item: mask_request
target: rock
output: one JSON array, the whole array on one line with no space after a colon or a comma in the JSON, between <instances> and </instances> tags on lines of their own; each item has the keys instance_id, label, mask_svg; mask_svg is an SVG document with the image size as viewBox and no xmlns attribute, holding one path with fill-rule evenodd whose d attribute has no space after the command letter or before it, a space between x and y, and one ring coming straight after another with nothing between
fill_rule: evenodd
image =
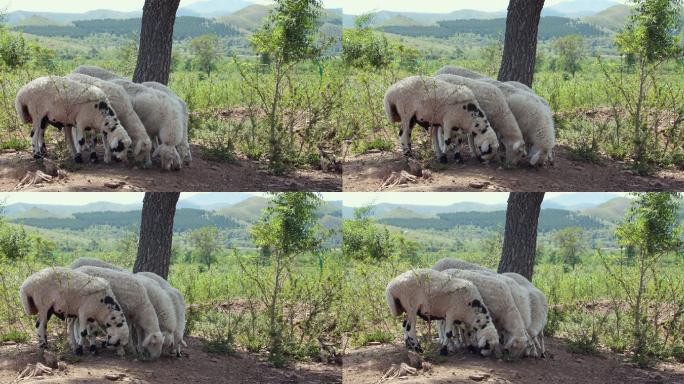
<instances>
[{"instance_id":1,"label":"rock","mask_svg":"<svg viewBox=\"0 0 684 384\"><path fill-rule=\"evenodd\" d=\"M492 376L491 375L487 373L476 373L468 376L469 379L474 381L479 382L487 379Z\"/></svg>"},{"instance_id":2,"label":"rock","mask_svg":"<svg viewBox=\"0 0 684 384\"><path fill-rule=\"evenodd\" d=\"M122 181L110 181L104 183L104 186L111 189L116 189L126 184Z\"/></svg>"},{"instance_id":3,"label":"rock","mask_svg":"<svg viewBox=\"0 0 684 384\"><path fill-rule=\"evenodd\" d=\"M418 177L422 177L423 173L423 168L419 161L413 158L409 158L408 161L409 172L413 175Z\"/></svg>"},{"instance_id":4,"label":"rock","mask_svg":"<svg viewBox=\"0 0 684 384\"><path fill-rule=\"evenodd\" d=\"M126 375L122 373L106 373L104 376L105 379L112 381L118 381L126 377Z\"/></svg>"},{"instance_id":5,"label":"rock","mask_svg":"<svg viewBox=\"0 0 684 384\"><path fill-rule=\"evenodd\" d=\"M422 356L417 353L413 351L409 351L408 353L409 365L414 368L418 369L422 368L423 360Z\"/></svg>"},{"instance_id":6,"label":"rock","mask_svg":"<svg viewBox=\"0 0 684 384\"><path fill-rule=\"evenodd\" d=\"M482 189L490 185L491 183L487 181L475 180L477 181L471 181L469 184L470 187L476 189Z\"/></svg>"},{"instance_id":7,"label":"rock","mask_svg":"<svg viewBox=\"0 0 684 384\"><path fill-rule=\"evenodd\" d=\"M59 170L59 168L53 160L49 159L45 159L43 163L44 169L45 169L45 173L54 177L58 176Z\"/></svg>"},{"instance_id":8,"label":"rock","mask_svg":"<svg viewBox=\"0 0 684 384\"><path fill-rule=\"evenodd\" d=\"M68 367L67 363L63 361L59 361L57 364L57 369L60 371L65 371L69 368Z\"/></svg>"},{"instance_id":9,"label":"rock","mask_svg":"<svg viewBox=\"0 0 684 384\"><path fill-rule=\"evenodd\" d=\"M45 351L43 354L43 360L46 366L47 366L54 369L58 367L58 360L57 356L53 353L49 351Z\"/></svg>"}]
</instances>

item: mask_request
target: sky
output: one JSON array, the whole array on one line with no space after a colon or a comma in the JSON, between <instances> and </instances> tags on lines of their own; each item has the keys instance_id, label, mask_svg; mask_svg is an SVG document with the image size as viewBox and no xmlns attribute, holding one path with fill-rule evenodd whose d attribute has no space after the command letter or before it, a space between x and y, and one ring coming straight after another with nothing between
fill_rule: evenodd
<instances>
[{"instance_id":1,"label":"sky","mask_svg":"<svg viewBox=\"0 0 684 384\"><path fill-rule=\"evenodd\" d=\"M356 14L382 10L444 13L462 9L472 9L484 11L501 11L507 9L508 0L480 0L476 2L460 0L423 0L419 1L411 0L323 0L324 6L328 8L343 8L347 14ZM119 0L115 1L95 0L0 0L0 9L5 8L9 11L21 10L78 13L96 9L111 9L121 11L128 11L141 10L145 0ZM181 0L181 7L197 2L203 0ZM566 0L546 0L545 5L552 5ZM270 4L270 0L252 0L252 2L262 4Z\"/></svg>"}]
</instances>

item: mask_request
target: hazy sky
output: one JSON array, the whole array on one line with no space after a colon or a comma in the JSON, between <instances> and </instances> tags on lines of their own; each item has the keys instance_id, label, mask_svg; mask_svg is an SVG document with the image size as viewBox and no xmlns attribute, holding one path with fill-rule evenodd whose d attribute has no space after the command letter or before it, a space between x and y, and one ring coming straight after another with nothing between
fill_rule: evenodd
<instances>
[{"instance_id":1,"label":"hazy sky","mask_svg":"<svg viewBox=\"0 0 684 384\"><path fill-rule=\"evenodd\" d=\"M494 11L505 10L508 4L508 0L480 0L476 2L460 0L423 0L419 1L411 0L322 0L326 8L344 8L346 14L356 14L373 11L386 10L422 12L437 12L442 13L462 9L473 9L487 11ZM111 9L123 11L141 10L145 0L119 0L115 1L95 0L0 0L0 8L6 8L10 11L18 10L64 12L82 12L95 9ZM181 0L181 6L187 5L203 0ZM559 3L566 0L546 0L545 4L550 5ZM272 1L266 0L253 0L254 3L267 4Z\"/></svg>"}]
</instances>

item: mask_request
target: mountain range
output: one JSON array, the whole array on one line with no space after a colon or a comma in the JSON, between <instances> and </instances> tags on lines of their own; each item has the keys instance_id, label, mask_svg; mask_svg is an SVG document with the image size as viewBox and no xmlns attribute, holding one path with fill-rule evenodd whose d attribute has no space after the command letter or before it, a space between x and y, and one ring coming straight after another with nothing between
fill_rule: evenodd
<instances>
[{"instance_id":1,"label":"mountain range","mask_svg":"<svg viewBox=\"0 0 684 384\"><path fill-rule=\"evenodd\" d=\"M194 16L212 19L218 18L238 26L246 22L250 28L255 23L260 24L262 19L270 11L271 7L253 3L245 0L205 0L182 7L178 9L177 16ZM67 13L24 11L14 11L6 14L6 22L11 26L42 25L66 25L79 20L120 19L139 18L143 12L139 11L124 12L102 9L79 13ZM399 12L383 10L375 13L375 22L377 26L398 25L435 25L438 21L453 20L478 19L485 20L506 17L506 10L490 12L466 9L446 13ZM558 16L574 18L585 17L596 17L598 13L619 4L623 9L627 7L615 1L609 0L573 0L545 7L542 12L542 16ZM353 26L356 15L343 14L343 25L349 27Z\"/></svg>"}]
</instances>

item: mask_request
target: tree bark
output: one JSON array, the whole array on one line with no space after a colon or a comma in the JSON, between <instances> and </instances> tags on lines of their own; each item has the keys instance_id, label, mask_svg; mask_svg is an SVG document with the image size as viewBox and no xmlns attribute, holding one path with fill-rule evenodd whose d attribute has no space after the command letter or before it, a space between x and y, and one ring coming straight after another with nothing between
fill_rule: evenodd
<instances>
[{"instance_id":1,"label":"tree bark","mask_svg":"<svg viewBox=\"0 0 684 384\"><path fill-rule=\"evenodd\" d=\"M544 0L510 0L507 15L505 40L502 61L498 77L498 81L516 81L531 86L533 78L536 59L536 55L539 23L542 9L544 5Z\"/></svg>"},{"instance_id":2,"label":"tree bark","mask_svg":"<svg viewBox=\"0 0 684 384\"><path fill-rule=\"evenodd\" d=\"M138 57L137 64L133 80L137 83L149 81L155 81L164 84L168 84L170 70L173 39L173 31L176 15L180 0L146 0L144 4Z\"/></svg>"},{"instance_id":3,"label":"tree bark","mask_svg":"<svg viewBox=\"0 0 684 384\"><path fill-rule=\"evenodd\" d=\"M181 193L173 192L163 193L157 192L155 193L146 193L144 198L143 205L137 258L134 267L134 272L140 272L142 271L153 272L166 279L168 275L170 262L173 232L173 224L177 202Z\"/></svg>"},{"instance_id":4,"label":"tree bark","mask_svg":"<svg viewBox=\"0 0 684 384\"><path fill-rule=\"evenodd\" d=\"M498 269L498 273L509 272L515 272L522 275L531 280L536 254L537 226L542 203L545 192L521 193L513 192L509 194L504 241L502 254Z\"/></svg>"}]
</instances>

